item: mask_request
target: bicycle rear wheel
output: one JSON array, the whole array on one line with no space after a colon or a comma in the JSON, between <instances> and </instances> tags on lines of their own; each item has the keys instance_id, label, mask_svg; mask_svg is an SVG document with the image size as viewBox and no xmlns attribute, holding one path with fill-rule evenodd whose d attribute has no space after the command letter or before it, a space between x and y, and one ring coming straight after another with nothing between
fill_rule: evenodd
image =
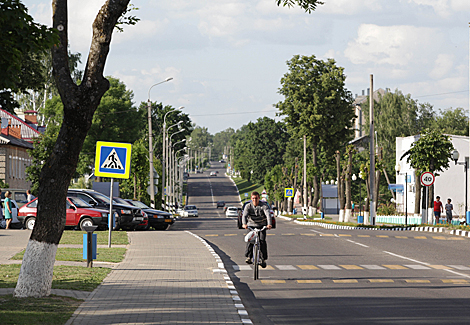
<instances>
[{"instance_id":1,"label":"bicycle rear wheel","mask_svg":"<svg viewBox=\"0 0 470 325\"><path fill-rule=\"evenodd\" d=\"M253 247L253 266L254 276L254 280L257 280L259 277L259 247L256 243Z\"/></svg>"}]
</instances>

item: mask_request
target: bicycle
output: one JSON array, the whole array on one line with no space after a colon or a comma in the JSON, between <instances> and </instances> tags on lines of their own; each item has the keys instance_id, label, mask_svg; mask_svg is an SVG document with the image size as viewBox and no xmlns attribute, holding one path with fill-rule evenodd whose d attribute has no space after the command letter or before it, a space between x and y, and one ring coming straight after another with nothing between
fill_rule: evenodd
<instances>
[{"instance_id":1,"label":"bicycle","mask_svg":"<svg viewBox=\"0 0 470 325\"><path fill-rule=\"evenodd\" d=\"M259 266L261 262L260 253L261 253L260 248L259 232L261 232L268 228L265 225L263 228L259 229L255 228L247 227L247 229L250 229L254 234L250 241L254 241L253 244L253 262L254 280L260 279L259 278Z\"/></svg>"}]
</instances>

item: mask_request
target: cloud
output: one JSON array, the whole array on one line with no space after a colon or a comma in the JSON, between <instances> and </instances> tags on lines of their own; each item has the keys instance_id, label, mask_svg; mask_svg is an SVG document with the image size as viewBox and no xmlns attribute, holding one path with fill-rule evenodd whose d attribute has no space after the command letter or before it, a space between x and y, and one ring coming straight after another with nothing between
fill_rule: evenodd
<instances>
[{"instance_id":1,"label":"cloud","mask_svg":"<svg viewBox=\"0 0 470 325\"><path fill-rule=\"evenodd\" d=\"M318 7L317 12L328 14L354 15L368 11L373 11L377 12L382 10L382 5L383 1L375 0L337 0L333 1L325 1L324 5Z\"/></svg>"},{"instance_id":2,"label":"cloud","mask_svg":"<svg viewBox=\"0 0 470 325\"><path fill-rule=\"evenodd\" d=\"M353 64L365 64L369 62L376 64L386 64L394 66L406 66L413 62L422 62L428 58L425 51L430 50L439 52L438 46L435 41L443 38L438 29L425 27L405 26L407 25L395 26L381 26L370 24L361 24L358 29L357 38L349 42L344 54Z\"/></svg>"},{"instance_id":3,"label":"cloud","mask_svg":"<svg viewBox=\"0 0 470 325\"><path fill-rule=\"evenodd\" d=\"M451 54L439 54L436 60L435 61L434 67L432 70L429 74L430 77L436 79L441 78L447 75L450 70L452 69L453 65L454 56Z\"/></svg>"}]
</instances>

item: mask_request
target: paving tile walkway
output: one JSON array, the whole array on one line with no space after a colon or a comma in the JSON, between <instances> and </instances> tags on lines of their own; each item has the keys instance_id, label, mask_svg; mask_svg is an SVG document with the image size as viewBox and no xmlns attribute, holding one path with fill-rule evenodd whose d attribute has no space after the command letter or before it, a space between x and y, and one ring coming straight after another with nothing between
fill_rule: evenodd
<instances>
[{"instance_id":1,"label":"paving tile walkway","mask_svg":"<svg viewBox=\"0 0 470 325\"><path fill-rule=\"evenodd\" d=\"M116 267L96 290L92 292L77 310L67 324L204 324L251 324L241 303L240 299L217 254L201 239L188 232L178 231L169 232L133 232L129 234L131 243L124 261Z\"/></svg>"}]
</instances>

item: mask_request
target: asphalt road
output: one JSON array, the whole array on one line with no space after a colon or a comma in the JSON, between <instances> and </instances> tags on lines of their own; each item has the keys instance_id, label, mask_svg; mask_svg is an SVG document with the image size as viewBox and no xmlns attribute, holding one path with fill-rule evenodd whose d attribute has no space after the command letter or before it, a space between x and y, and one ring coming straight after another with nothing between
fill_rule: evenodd
<instances>
[{"instance_id":1,"label":"asphalt road","mask_svg":"<svg viewBox=\"0 0 470 325\"><path fill-rule=\"evenodd\" d=\"M229 205L240 206L238 195L232 182L225 176L221 163L214 163L212 169L202 174L191 175L189 182L189 203L199 207L199 217L179 220L169 231L189 230L207 240L222 258L231 277L254 324L470 324L470 239L443 234L406 231L400 232L360 230L330 230L313 226L303 226L279 219L277 229L269 231L268 242L269 257L267 268L260 271L260 280L253 281L251 267L244 263L244 230L237 229L235 219L225 217L221 209L216 209L216 201L223 200ZM219 170L218 177L209 177L209 171Z\"/></svg>"}]
</instances>

